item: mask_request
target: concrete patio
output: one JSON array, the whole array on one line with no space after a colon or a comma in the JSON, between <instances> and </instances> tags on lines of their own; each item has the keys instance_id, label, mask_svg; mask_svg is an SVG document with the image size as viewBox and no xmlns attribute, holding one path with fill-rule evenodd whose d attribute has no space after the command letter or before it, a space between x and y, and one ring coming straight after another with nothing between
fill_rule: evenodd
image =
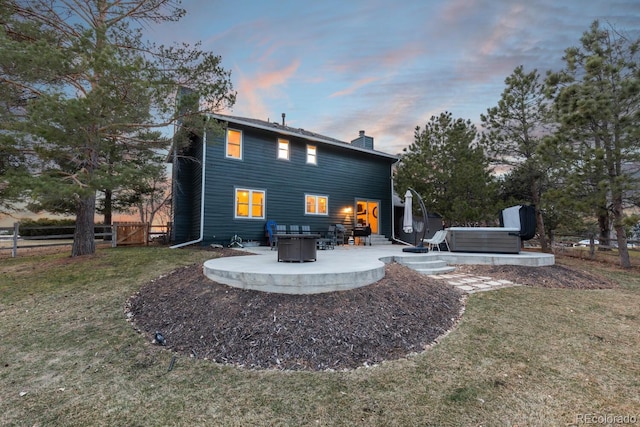
<instances>
[{"instance_id":1,"label":"concrete patio","mask_svg":"<svg viewBox=\"0 0 640 427\"><path fill-rule=\"evenodd\" d=\"M384 264L392 262L400 263L424 274L434 275L453 272L456 264L513 265L520 265L536 267L553 265L555 261L554 255L536 252L521 252L517 254L503 254L440 252L436 251L424 254L402 252L404 245L354 246L338 246L333 250L318 250L317 261L300 263L277 261L277 252L265 246L244 248L240 250L256 254L251 256L225 257L206 261L203 266L204 274L213 281L238 288L289 294L311 294L351 289L372 284L384 277Z\"/></svg>"}]
</instances>

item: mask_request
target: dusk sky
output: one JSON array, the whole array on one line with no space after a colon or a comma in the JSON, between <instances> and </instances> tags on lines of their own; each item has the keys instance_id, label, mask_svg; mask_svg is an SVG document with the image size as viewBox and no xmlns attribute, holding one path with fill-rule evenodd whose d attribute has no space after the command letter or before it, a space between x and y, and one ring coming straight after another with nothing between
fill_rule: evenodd
<instances>
[{"instance_id":1,"label":"dusk sky","mask_svg":"<svg viewBox=\"0 0 640 427\"><path fill-rule=\"evenodd\" d=\"M562 58L565 48L579 45L579 39L595 19L611 25L635 39L640 37L640 0L397 0L393 2L378 0L182 0L188 15L178 22L149 27L148 37L165 44L202 41L202 49L221 55L224 67L232 72L232 81L238 96L234 109L221 113L280 122L282 113L286 113L286 124L349 142L362 130L374 138L376 150L397 154L412 143L415 126L425 126L431 116L450 111L455 118L469 119L479 127L480 115L496 105L504 88L504 81L518 65L523 65L526 72L536 69L542 74L549 70L559 71L564 65Z\"/></svg>"},{"instance_id":2,"label":"dusk sky","mask_svg":"<svg viewBox=\"0 0 640 427\"><path fill-rule=\"evenodd\" d=\"M284 112L289 126L302 128L348 142L357 137L359 129L374 137L376 149L396 154L413 142L414 127L425 125L431 116L449 110L455 118L469 119L478 125L482 113L496 105L505 86L503 81L521 63L527 72L536 69L543 75L548 70L557 71L563 67L562 55L565 49L579 44L580 37L596 18L635 38L640 37L640 0L434 0L396 1L368 0L316 1L182 0L188 15L177 23L151 28L149 36L162 43L202 41L202 49L221 55L224 67L232 71L232 81L238 96L236 105L227 114L280 122Z\"/></svg>"},{"instance_id":3,"label":"dusk sky","mask_svg":"<svg viewBox=\"0 0 640 427\"><path fill-rule=\"evenodd\" d=\"M640 0L634 0L438 0L394 1L368 0L316 1L182 0L188 15L179 22L152 28L149 36L163 43L202 41L202 48L221 55L224 67L232 71L232 81L238 96L234 109L223 113L281 122L281 114L285 112L287 125L301 128L349 142L362 130L375 139L375 149L396 154L413 142L414 127L425 125L431 116L449 110L455 118L469 119L478 125L482 113L496 105L504 88L504 80L521 63L527 72L536 69L541 73L563 68L562 56L565 49L579 44L580 37L596 18L636 38L640 36Z\"/></svg>"}]
</instances>

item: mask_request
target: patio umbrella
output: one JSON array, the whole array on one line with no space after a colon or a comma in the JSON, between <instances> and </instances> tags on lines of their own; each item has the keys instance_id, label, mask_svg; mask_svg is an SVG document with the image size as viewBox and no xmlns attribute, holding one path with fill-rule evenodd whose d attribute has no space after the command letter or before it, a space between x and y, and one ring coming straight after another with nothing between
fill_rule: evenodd
<instances>
[{"instance_id":1,"label":"patio umbrella","mask_svg":"<svg viewBox=\"0 0 640 427\"><path fill-rule=\"evenodd\" d=\"M412 194L410 190L407 190L405 194L404 210L403 223L403 231L406 233L412 233L413 231L412 203Z\"/></svg>"}]
</instances>

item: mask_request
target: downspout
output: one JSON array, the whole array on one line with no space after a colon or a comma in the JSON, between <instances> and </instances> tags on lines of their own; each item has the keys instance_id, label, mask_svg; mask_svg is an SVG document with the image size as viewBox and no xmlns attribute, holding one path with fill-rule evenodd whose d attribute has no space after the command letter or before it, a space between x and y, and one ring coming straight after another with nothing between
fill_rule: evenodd
<instances>
[{"instance_id":1,"label":"downspout","mask_svg":"<svg viewBox=\"0 0 640 427\"><path fill-rule=\"evenodd\" d=\"M202 162L201 192L201 193L200 230L200 235L198 239L170 246L170 249L174 249L183 247L198 243L199 243L203 240L204 230L204 211L205 193L206 159L206 151L207 133L205 129L203 133Z\"/></svg>"},{"instance_id":2,"label":"downspout","mask_svg":"<svg viewBox=\"0 0 640 427\"><path fill-rule=\"evenodd\" d=\"M391 199L392 211L391 215L392 221L392 234L391 238L392 242L395 242L409 246L413 246L413 245L409 243L396 238L395 235L395 206L393 202L394 188L393 173L391 176ZM398 158L394 164L400 161Z\"/></svg>"}]
</instances>

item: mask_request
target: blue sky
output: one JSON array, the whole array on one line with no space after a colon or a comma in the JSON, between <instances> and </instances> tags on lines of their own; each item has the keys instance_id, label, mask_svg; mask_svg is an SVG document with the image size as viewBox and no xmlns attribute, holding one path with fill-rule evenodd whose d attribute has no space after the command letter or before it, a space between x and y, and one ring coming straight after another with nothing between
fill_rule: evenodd
<instances>
[{"instance_id":1,"label":"blue sky","mask_svg":"<svg viewBox=\"0 0 640 427\"><path fill-rule=\"evenodd\" d=\"M579 44L580 37L596 18L628 33L634 38L640 38L640 0L394 0L314 0L182 0L187 16L178 22L148 27L148 37L165 44L202 41L202 49L221 55L224 67L232 71L232 80L239 97L233 109L224 113L278 122L285 112L287 124L349 142L362 130L375 139L375 148L395 155L413 142L414 127L425 125L431 116L449 110L455 118L469 119L478 125L482 113L496 105L504 88L504 80L520 64L528 71L535 69L542 73L563 68L562 56L565 49Z\"/></svg>"},{"instance_id":2,"label":"blue sky","mask_svg":"<svg viewBox=\"0 0 640 427\"><path fill-rule=\"evenodd\" d=\"M221 55L224 67L232 71L232 80L239 97L233 109L224 113L279 122L285 112L287 124L347 141L356 138L360 129L375 138L375 149L395 154L411 143L416 125L424 126L430 117L445 111L478 124L482 113L496 105L504 88L504 79L521 63L527 72L536 69L541 73L563 68L562 56L565 49L579 44L580 37L595 19L640 38L640 0L436 0L394 1L368 0L316 1L182 0L188 15L179 22L150 28L149 36L162 43L202 41L202 48Z\"/></svg>"}]
</instances>

